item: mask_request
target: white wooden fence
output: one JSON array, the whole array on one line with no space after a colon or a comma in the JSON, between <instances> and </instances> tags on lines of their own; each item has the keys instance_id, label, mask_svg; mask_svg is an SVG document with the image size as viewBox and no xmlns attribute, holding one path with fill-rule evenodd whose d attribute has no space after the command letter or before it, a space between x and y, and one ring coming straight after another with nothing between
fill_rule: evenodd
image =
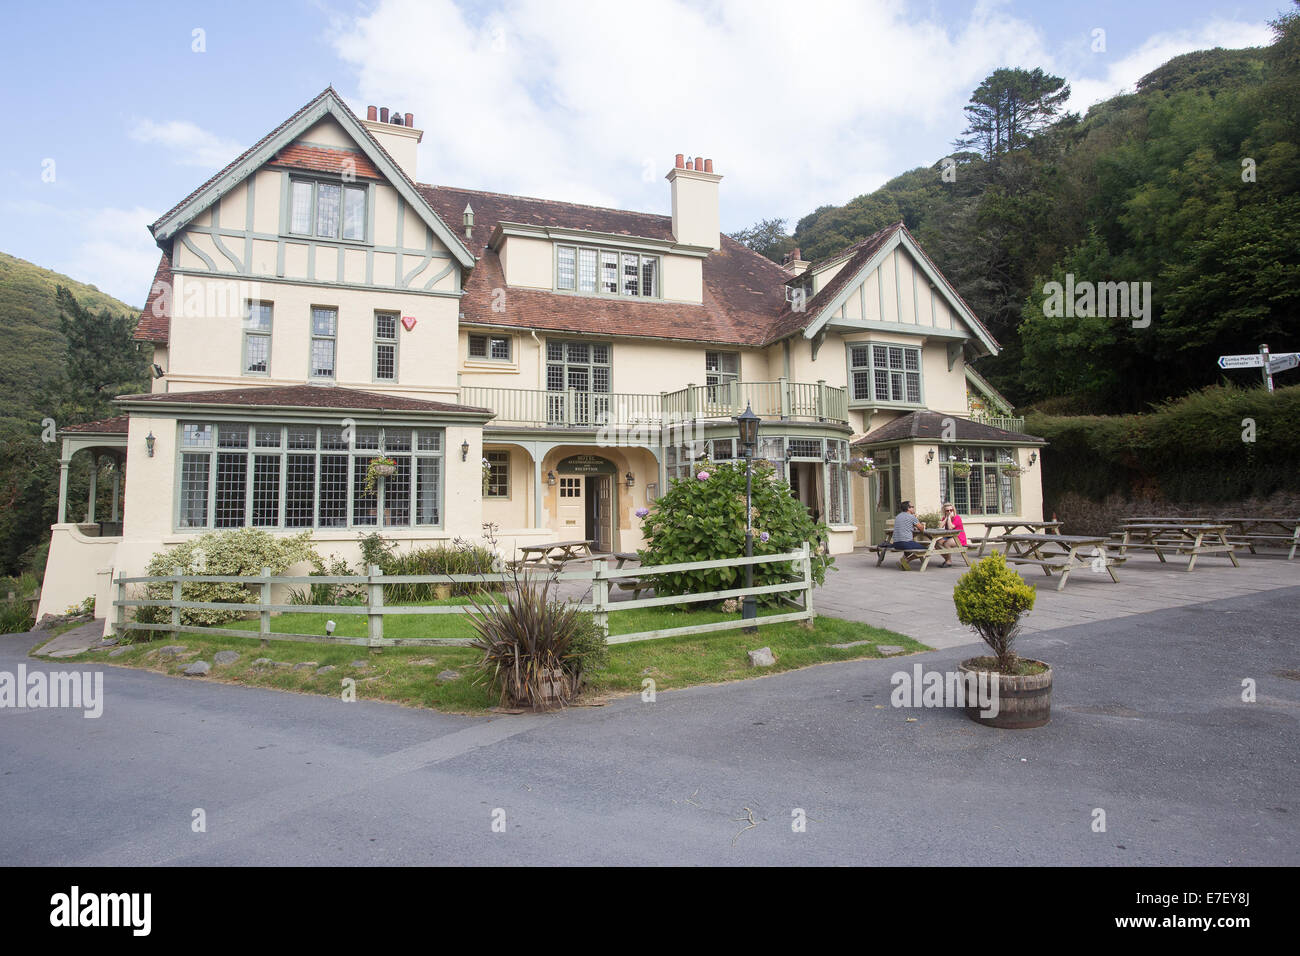
<instances>
[{"instance_id":1,"label":"white wooden fence","mask_svg":"<svg viewBox=\"0 0 1300 956\"><path fill-rule=\"evenodd\" d=\"M342 576L275 576L268 567L256 576L188 575L179 572L165 576L118 576L114 613L114 633L136 630L249 638L258 637L265 648L272 639L374 647L468 645L474 638L397 638L384 636L384 618L393 615L469 614L477 610L471 605L386 605L383 586L406 584L434 585L473 584L490 591L494 584L506 589L518 579L511 573L428 575L385 575L373 564L368 575ZM592 562L591 570L563 571L526 570L523 574L543 573L559 581L591 582L591 601L577 605L580 610L592 613L610 644L799 621L814 621L812 564L814 556L807 542L800 550L777 554L662 565L613 568L601 557ZM760 616L617 635L609 635L610 612L733 599L779 593L794 610ZM655 576L671 573L789 562L788 580L773 584L626 600L612 600L611 587L635 579L652 591ZM365 615L368 621L367 636L355 637L271 631L272 613L318 613L332 616ZM313 605L272 603L272 585L307 587L318 585L364 586L367 596L366 605ZM196 583L235 583L255 590L256 599L240 603L184 601L183 586ZM204 610L257 613L259 625L257 630L182 623L183 610ZM169 622L141 622L127 619L128 608L168 608ZM171 584L170 598L127 597L128 585L152 586Z\"/></svg>"}]
</instances>

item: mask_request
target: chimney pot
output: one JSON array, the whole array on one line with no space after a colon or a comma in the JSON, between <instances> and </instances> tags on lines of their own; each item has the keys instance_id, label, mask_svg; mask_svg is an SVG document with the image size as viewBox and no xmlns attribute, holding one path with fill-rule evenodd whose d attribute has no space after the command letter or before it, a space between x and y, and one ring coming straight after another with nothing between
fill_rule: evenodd
<instances>
[{"instance_id":1,"label":"chimney pot","mask_svg":"<svg viewBox=\"0 0 1300 956\"><path fill-rule=\"evenodd\" d=\"M712 173L713 171L713 159L705 159L705 172Z\"/></svg>"},{"instance_id":2,"label":"chimney pot","mask_svg":"<svg viewBox=\"0 0 1300 956\"><path fill-rule=\"evenodd\" d=\"M675 161L675 168L681 169L685 168L684 158L684 154L676 154Z\"/></svg>"},{"instance_id":3,"label":"chimney pot","mask_svg":"<svg viewBox=\"0 0 1300 956\"><path fill-rule=\"evenodd\" d=\"M389 109L386 107L379 109L380 122L387 123L389 122Z\"/></svg>"},{"instance_id":4,"label":"chimney pot","mask_svg":"<svg viewBox=\"0 0 1300 956\"><path fill-rule=\"evenodd\" d=\"M405 113L405 125L408 127L413 127L414 125L413 114L409 113Z\"/></svg>"},{"instance_id":5,"label":"chimney pot","mask_svg":"<svg viewBox=\"0 0 1300 956\"><path fill-rule=\"evenodd\" d=\"M695 170L695 162L693 158L687 160L686 167L689 170Z\"/></svg>"},{"instance_id":6,"label":"chimney pot","mask_svg":"<svg viewBox=\"0 0 1300 956\"><path fill-rule=\"evenodd\" d=\"M367 120L374 121L377 119L377 107L372 105L367 107Z\"/></svg>"}]
</instances>

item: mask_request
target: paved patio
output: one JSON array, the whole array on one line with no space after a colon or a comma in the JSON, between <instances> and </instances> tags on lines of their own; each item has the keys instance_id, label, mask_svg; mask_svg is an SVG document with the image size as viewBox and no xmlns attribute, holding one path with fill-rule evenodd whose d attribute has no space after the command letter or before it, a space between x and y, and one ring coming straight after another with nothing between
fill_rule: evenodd
<instances>
[{"instance_id":1,"label":"paved patio","mask_svg":"<svg viewBox=\"0 0 1300 956\"><path fill-rule=\"evenodd\" d=\"M1300 584L1300 560L1286 561L1284 552L1252 555L1242 550L1238 555L1241 566L1235 569L1225 557L1201 556L1194 572L1185 572L1186 559L1172 559L1164 565L1152 554L1135 554L1116 571L1120 583L1113 583L1105 572L1074 571L1064 591L1056 592L1057 576L1049 577L1033 566L1017 569L1028 582L1037 586L1037 607L1024 618L1024 633L1035 633L1291 587ZM892 555L878 568L876 555L862 550L836 557L836 570L828 573L825 586L814 591L815 608L820 614L861 621L902 633L939 650L979 642L975 634L957 621L951 590L966 568L959 559L947 570L934 563L925 573L900 571ZM613 600L631 600L631 592L618 592ZM564 591L578 596L576 585Z\"/></svg>"}]
</instances>

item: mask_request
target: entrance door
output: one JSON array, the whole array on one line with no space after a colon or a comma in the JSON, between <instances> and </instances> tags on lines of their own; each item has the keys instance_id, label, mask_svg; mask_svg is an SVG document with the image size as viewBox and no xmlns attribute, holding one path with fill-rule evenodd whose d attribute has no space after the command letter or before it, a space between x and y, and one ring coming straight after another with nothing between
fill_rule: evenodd
<instances>
[{"instance_id":1,"label":"entrance door","mask_svg":"<svg viewBox=\"0 0 1300 956\"><path fill-rule=\"evenodd\" d=\"M612 490L613 482L611 476L588 476L586 480L586 537L594 542L593 550L600 552L609 552L613 550L613 510L614 504Z\"/></svg>"}]
</instances>

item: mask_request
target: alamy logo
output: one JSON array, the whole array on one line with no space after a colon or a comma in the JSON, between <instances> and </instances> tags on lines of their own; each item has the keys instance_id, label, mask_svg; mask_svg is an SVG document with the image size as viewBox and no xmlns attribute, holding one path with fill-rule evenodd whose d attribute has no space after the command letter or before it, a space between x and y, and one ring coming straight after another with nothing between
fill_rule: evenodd
<instances>
[{"instance_id":1,"label":"alamy logo","mask_svg":"<svg viewBox=\"0 0 1300 956\"><path fill-rule=\"evenodd\" d=\"M985 718L996 717L1000 711L999 699L1000 681L994 674L985 671L953 672L923 671L919 663L914 665L912 673L897 671L891 677L891 704L895 707L958 707L979 706L980 716Z\"/></svg>"},{"instance_id":2,"label":"alamy logo","mask_svg":"<svg viewBox=\"0 0 1300 956\"><path fill-rule=\"evenodd\" d=\"M131 927L134 936L149 936L151 928L151 893L81 893L78 886L73 885L69 893L58 893L51 897L50 924L55 927Z\"/></svg>"},{"instance_id":3,"label":"alamy logo","mask_svg":"<svg viewBox=\"0 0 1300 956\"><path fill-rule=\"evenodd\" d=\"M1132 328L1147 328L1151 323L1152 282L1106 282L1076 281L1073 273L1067 273L1064 284L1053 281L1043 284L1043 315L1049 318L1092 318L1132 318Z\"/></svg>"},{"instance_id":4,"label":"alamy logo","mask_svg":"<svg viewBox=\"0 0 1300 956\"><path fill-rule=\"evenodd\" d=\"M16 673L0 670L0 708L71 708L84 710L83 717L91 719L101 717L103 710L103 672L46 672L38 670L28 673L26 664L19 664Z\"/></svg>"}]
</instances>

